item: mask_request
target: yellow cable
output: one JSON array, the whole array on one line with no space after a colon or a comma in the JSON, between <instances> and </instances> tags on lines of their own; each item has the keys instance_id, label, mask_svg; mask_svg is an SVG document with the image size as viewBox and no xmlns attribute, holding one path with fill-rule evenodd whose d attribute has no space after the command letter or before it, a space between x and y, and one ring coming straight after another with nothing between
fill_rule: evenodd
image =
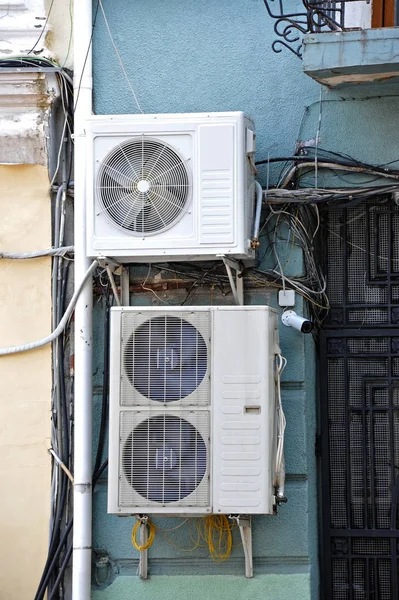
<instances>
[{"instance_id":1,"label":"yellow cable","mask_svg":"<svg viewBox=\"0 0 399 600\"><path fill-rule=\"evenodd\" d=\"M136 521L135 525L133 526L131 538L132 543L136 550L141 551L147 550L153 543L155 536L155 524L151 520L147 520L147 524L149 528L149 533L147 542L141 546L137 541L137 533L141 525L141 521Z\"/></svg>"},{"instance_id":2,"label":"yellow cable","mask_svg":"<svg viewBox=\"0 0 399 600\"><path fill-rule=\"evenodd\" d=\"M226 515L211 515L203 518L203 530L202 535L208 546L211 558L216 562L224 562L230 557L233 545L232 534L232 527Z\"/></svg>"},{"instance_id":3,"label":"yellow cable","mask_svg":"<svg viewBox=\"0 0 399 600\"><path fill-rule=\"evenodd\" d=\"M208 547L211 558L216 562L221 562L225 561L230 557L233 546L232 529L235 525L230 523L226 515L210 515L200 519L187 519L176 527L169 530L165 530L156 527L152 521L148 520L149 533L147 542L141 545L137 540L137 533L141 525L141 521L137 521L133 527L131 537L133 546L139 551L147 550L153 543L155 537L156 529L164 536L167 542L180 551L185 552L191 552L200 547ZM177 545L166 535L166 531L172 531L180 527L187 522L194 525L195 536L192 532L190 527L190 537L193 543L193 548L182 548Z\"/></svg>"}]
</instances>

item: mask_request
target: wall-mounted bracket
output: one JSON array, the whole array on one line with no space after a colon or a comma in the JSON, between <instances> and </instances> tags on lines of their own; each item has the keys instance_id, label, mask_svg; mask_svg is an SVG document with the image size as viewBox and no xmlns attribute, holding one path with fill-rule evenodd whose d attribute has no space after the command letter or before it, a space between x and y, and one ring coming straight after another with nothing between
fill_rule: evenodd
<instances>
[{"instance_id":1,"label":"wall-mounted bracket","mask_svg":"<svg viewBox=\"0 0 399 600\"><path fill-rule=\"evenodd\" d=\"M121 301L113 275L116 274L122 276L123 272L123 266L117 262L112 260L105 257L98 257L97 259L100 267L104 268L106 270L112 289L117 305L121 307Z\"/></svg>"},{"instance_id":2,"label":"wall-mounted bracket","mask_svg":"<svg viewBox=\"0 0 399 600\"><path fill-rule=\"evenodd\" d=\"M139 566L139 577L142 579L148 579L148 550L146 549L140 551ZM146 546L148 539L148 516L139 516L140 524L140 546Z\"/></svg>"},{"instance_id":3,"label":"wall-mounted bracket","mask_svg":"<svg viewBox=\"0 0 399 600\"><path fill-rule=\"evenodd\" d=\"M217 258L220 258L223 262L225 266L231 288L235 301L237 305L244 305L244 283L243 279L241 275L242 271L242 267L239 262L233 259L229 258L224 255L217 255ZM235 281L232 271L233 269L235 272Z\"/></svg>"},{"instance_id":4,"label":"wall-mounted bracket","mask_svg":"<svg viewBox=\"0 0 399 600\"><path fill-rule=\"evenodd\" d=\"M124 267L122 268L121 279L121 301L123 306L129 306L130 304L130 286L129 267Z\"/></svg>"},{"instance_id":5,"label":"wall-mounted bracket","mask_svg":"<svg viewBox=\"0 0 399 600\"><path fill-rule=\"evenodd\" d=\"M97 260L100 267L105 269L109 268L112 272L118 275L120 275L121 274L122 266L120 263L104 256L99 256L95 259Z\"/></svg>"},{"instance_id":6,"label":"wall-mounted bracket","mask_svg":"<svg viewBox=\"0 0 399 600\"><path fill-rule=\"evenodd\" d=\"M252 532L251 515L231 515L229 518L232 520L236 521L239 528L241 538L244 552L245 564L245 578L253 578L253 562L252 539Z\"/></svg>"}]
</instances>

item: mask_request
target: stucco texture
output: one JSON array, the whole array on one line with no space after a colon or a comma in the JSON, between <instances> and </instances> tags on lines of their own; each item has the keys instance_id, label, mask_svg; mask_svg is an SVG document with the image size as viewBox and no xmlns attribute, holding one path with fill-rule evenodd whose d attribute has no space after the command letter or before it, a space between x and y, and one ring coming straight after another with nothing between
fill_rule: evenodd
<instances>
[{"instance_id":1,"label":"stucco texture","mask_svg":"<svg viewBox=\"0 0 399 600\"><path fill-rule=\"evenodd\" d=\"M314 146L317 137L319 148L348 154L359 160L381 165L398 159L396 135L399 123L397 91L352 89L337 91L325 90L304 74L302 62L285 48L278 54L273 53L272 44L276 37L273 20L268 16L262 0L206 0L194 2L152 0L151 6L144 0L102 0L114 40L143 111L156 113L243 110L254 118L257 136L257 160L273 157L289 157L302 145ZM182 594L200 598L267 598L318 599L318 520L315 447L316 423L315 389L315 356L312 338L280 326L281 350L289 362L283 376L282 399L287 418L286 456L288 504L280 508L278 516L254 518L255 581L249 582L237 576L243 568L242 548L237 547L229 563L212 566L204 551L189 558L158 536L149 553L151 578L145 585L136 578L137 554L130 544L131 521L106 514L106 476L101 482L94 496L94 548L112 559L113 571L93 593L96 600L137 596L145 598L179 598ZM101 11L98 11L93 38L94 81L94 107L98 114L130 114L138 110L110 41ZM96 305L95 381L94 415L97 432L101 403L102 345L102 309ZM281 246L289 249L282 261L285 275L300 275L303 269L302 256L284 241ZM284 161L259 168L259 182L275 186L285 165ZM356 183L345 174L332 175L328 170L327 176L319 174L318 186L333 187ZM269 290L246 295L247 303L277 305L276 295ZM262 265L273 268L273 252L265 237L259 255ZM191 304L226 302L222 297L193 294ZM135 293L131 303L143 305L158 301L153 296ZM190 544L187 533L183 527L177 541L183 546ZM314 174L301 178L301 186L315 186ZM180 300L177 293L167 292L163 299L174 304ZM298 299L296 309L300 314L305 309ZM371 177L360 176L358 181L367 183ZM292 0L292 6L302 7L302 2ZM134 273L139 281L141 273L134 267ZM298 565L309 572L298 572Z\"/></svg>"},{"instance_id":2,"label":"stucco texture","mask_svg":"<svg viewBox=\"0 0 399 600\"><path fill-rule=\"evenodd\" d=\"M234 600L282 600L304 600L309 597L309 576L305 574L298 574L287 577L277 574L263 576L250 580L234 576L225 577L219 576L194 576L189 578L176 576L172 578L165 576L159 576L143 583L139 578L119 577L112 585L102 592L93 592L91 600L127 600L133 598L140 598L140 600L188 600Z\"/></svg>"},{"instance_id":3,"label":"stucco texture","mask_svg":"<svg viewBox=\"0 0 399 600\"><path fill-rule=\"evenodd\" d=\"M268 16L262 0L206 0L195 2L153 0L150 4L143 0L102 0L108 22L129 78L144 112L162 113L242 110L255 118L257 137L257 158L292 155L303 115L303 130L313 138L317 129L317 121L308 122L306 107L319 99L320 87L303 74L301 62L287 51L276 56L270 47L274 38L273 22ZM96 489L94 496L94 522L93 547L101 555L109 556L113 567L112 572L101 573L95 566L93 596L95 600L123 599L133 597L160 599L200 598L265 600L306 599L318 597L316 478L314 451L315 427L315 388L314 373L305 369L305 339L300 333L283 328L281 335L281 350L288 360L283 383L283 402L287 415L286 455L288 504L281 507L277 517L257 517L253 523L254 581L247 581L243 573L244 563L242 547L237 544L230 560L222 564L212 563L205 548L189 554L181 553L158 534L149 554L150 581L143 583L136 576L138 555L130 541L133 519L121 519L106 512L106 473ZM93 39L94 83L94 106L96 114L130 114L138 111L110 41L101 11L98 10ZM94 380L94 448L96 448L100 413L103 360L103 310L98 302L95 309ZM290 251L284 266L286 274L299 274L303 268L300 253ZM266 290L246 295L246 302L256 304L277 304L275 295ZM194 294L189 302L202 304L232 302L232 298ZM183 527L170 535L180 547L190 547L189 531ZM132 295L131 302L135 304L150 304L158 300L153 296L140 293ZM270 183L275 182L282 167L274 164L270 170ZM269 267L273 259L265 246L261 247L260 258L265 257ZM167 292L164 299L174 304L180 300L177 293ZM261 167L258 178L264 185L267 179L267 168ZM168 529L177 523L163 518L161 526ZM312 360L312 344L309 339L307 351ZM140 278L140 271L135 266L132 274ZM297 310L302 311L303 305L298 301Z\"/></svg>"},{"instance_id":4,"label":"stucco texture","mask_svg":"<svg viewBox=\"0 0 399 600\"><path fill-rule=\"evenodd\" d=\"M51 369L51 350L49 346L39 350L0 358L0 476L1 484L0 505L0 600L19 600L33 598L45 560L47 550L50 497L50 459L48 453L50 430ZM0 251L20 252L49 247L51 243L51 214L48 190L47 168L35 165L0 166ZM50 258L23 261L0 259L0 287L2 298L0 305L0 347L22 344L49 334L51 310L50 281Z\"/></svg>"}]
</instances>

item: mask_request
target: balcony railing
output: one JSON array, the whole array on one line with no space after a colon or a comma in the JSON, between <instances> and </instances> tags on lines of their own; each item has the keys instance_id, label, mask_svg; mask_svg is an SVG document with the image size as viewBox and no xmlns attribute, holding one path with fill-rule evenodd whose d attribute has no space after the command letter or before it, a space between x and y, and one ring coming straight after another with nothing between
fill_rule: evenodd
<instances>
[{"instance_id":1,"label":"balcony railing","mask_svg":"<svg viewBox=\"0 0 399 600\"><path fill-rule=\"evenodd\" d=\"M300 58L302 57L302 35L309 33L315 33L323 31L342 31L348 28L362 27L362 13L371 15L370 6L370 0L343 0L337 1L315 0L302 0L302 6L298 3L299 8L296 12L292 12L292 0L263 0L269 15L275 20L274 29L278 38L272 43L272 49L277 53L281 52L284 47L288 49Z\"/></svg>"}]
</instances>

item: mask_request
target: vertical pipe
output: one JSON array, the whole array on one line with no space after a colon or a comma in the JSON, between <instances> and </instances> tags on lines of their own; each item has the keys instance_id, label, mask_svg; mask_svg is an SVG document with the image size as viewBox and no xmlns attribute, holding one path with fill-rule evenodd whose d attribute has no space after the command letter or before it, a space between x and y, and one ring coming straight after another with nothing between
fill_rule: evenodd
<instances>
[{"instance_id":1,"label":"vertical pipe","mask_svg":"<svg viewBox=\"0 0 399 600\"><path fill-rule=\"evenodd\" d=\"M92 499L92 278L88 278L75 308L75 363L74 383L75 387L74 410L74 519L73 542L72 600L90 600L91 592ZM75 212L74 216L75 276L75 287L77 287L89 265L85 247L86 228L85 199L85 153L84 120L92 114L92 60L91 47L92 21L92 0L74 0L74 84L75 106Z\"/></svg>"}]
</instances>

